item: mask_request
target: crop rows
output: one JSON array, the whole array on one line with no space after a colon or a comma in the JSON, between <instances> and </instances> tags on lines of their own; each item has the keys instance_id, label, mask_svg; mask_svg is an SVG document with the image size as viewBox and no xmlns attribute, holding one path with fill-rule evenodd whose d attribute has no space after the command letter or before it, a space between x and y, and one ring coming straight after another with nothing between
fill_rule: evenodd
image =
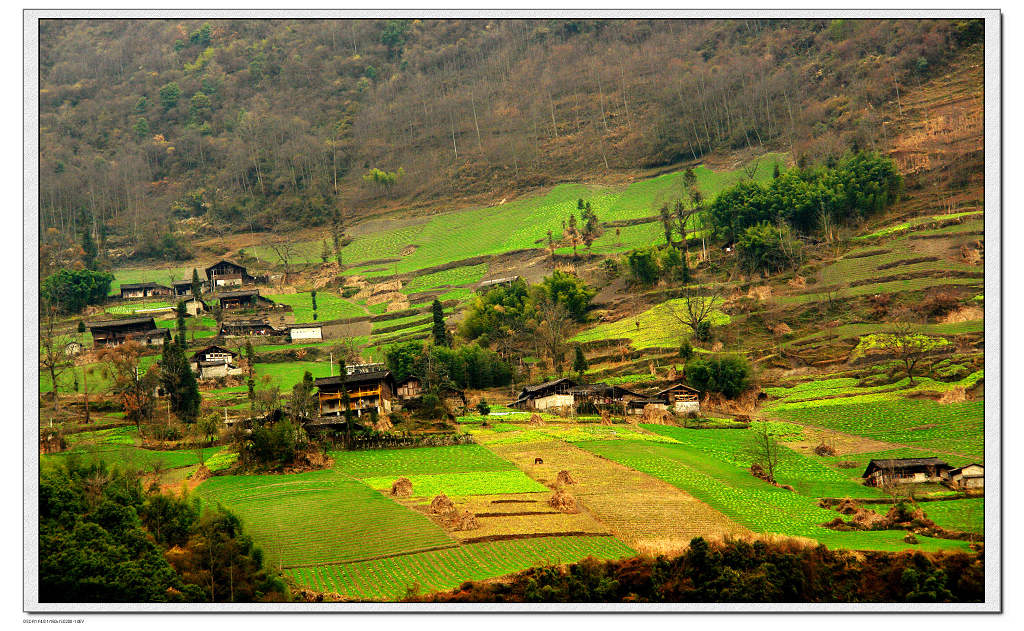
<instances>
[{"instance_id":1,"label":"crop rows","mask_svg":"<svg viewBox=\"0 0 1024 631\"><path fill-rule=\"evenodd\" d=\"M600 440L615 440L641 442L676 442L673 438L638 430L628 425L601 425L596 423L578 424L549 424L542 426L519 425L503 423L490 428L471 426L466 428L479 443L489 445L503 445L540 442L558 440L572 443L576 442Z\"/></svg>"},{"instance_id":2,"label":"crop rows","mask_svg":"<svg viewBox=\"0 0 1024 631\"><path fill-rule=\"evenodd\" d=\"M526 476L523 472L516 470L507 471L482 471L467 473L451 473L405 476L412 482L412 496L431 498L441 493L451 497L458 497L462 496L542 492L548 490L544 486ZM389 490L397 475L385 476L364 478L363 482L378 490Z\"/></svg>"},{"instance_id":3,"label":"crop rows","mask_svg":"<svg viewBox=\"0 0 1024 631\"><path fill-rule=\"evenodd\" d=\"M815 498L769 485L747 474L748 480L742 480L734 474L723 473L722 467L690 460L686 450L671 446L644 445L642 451L627 443L582 443L584 448L635 469L652 475L692 494L742 525L756 532L773 533L811 538L832 548L898 550L908 547L902 540L903 533L898 531L841 532L823 528L820 524L833 519L838 513L817 506ZM921 538L920 549L965 548L965 542Z\"/></svg>"},{"instance_id":4,"label":"crop rows","mask_svg":"<svg viewBox=\"0 0 1024 631\"><path fill-rule=\"evenodd\" d=\"M241 518L248 532L274 564L295 565L337 562L412 551L452 544L451 540L441 528L419 513L395 503L362 483L347 478L332 470L288 476L227 476L211 478L197 488L197 493L206 501L221 503Z\"/></svg>"},{"instance_id":5,"label":"crop rows","mask_svg":"<svg viewBox=\"0 0 1024 631\"><path fill-rule=\"evenodd\" d=\"M317 320L324 321L357 317L366 315L365 311L357 305L330 291L321 290L317 292ZM292 294L274 294L266 296L277 303L291 306L296 323L301 323L313 322L312 300L310 291Z\"/></svg>"},{"instance_id":6,"label":"crop rows","mask_svg":"<svg viewBox=\"0 0 1024 631\"><path fill-rule=\"evenodd\" d=\"M672 314L673 308L682 312L686 300L681 298L667 301L637 315L624 318L614 322L601 324L577 334L572 340L580 343L606 339L630 339L630 344L635 350L654 347L678 347L681 341L691 335L689 328L677 320ZM729 316L716 309L712 313L710 319L714 326L726 325L730 320Z\"/></svg>"},{"instance_id":7,"label":"crop rows","mask_svg":"<svg viewBox=\"0 0 1024 631\"><path fill-rule=\"evenodd\" d=\"M609 559L631 556L634 552L626 545L611 537L550 537L463 545L459 547L364 562L316 567L297 568L286 572L299 583L321 591L336 592L355 600L393 600L403 598L414 585L424 592L451 589L468 580L483 580L524 570L531 567L575 562L588 556Z\"/></svg>"},{"instance_id":8,"label":"crop rows","mask_svg":"<svg viewBox=\"0 0 1024 631\"><path fill-rule=\"evenodd\" d=\"M331 456L335 458L335 468L353 477L362 478L380 477L392 475L424 475L494 471L515 471L514 465L497 456L485 448L474 444L386 450L339 452L331 452Z\"/></svg>"},{"instance_id":9,"label":"crop rows","mask_svg":"<svg viewBox=\"0 0 1024 631\"><path fill-rule=\"evenodd\" d=\"M925 510L927 517L940 526L952 530L977 533L984 533L984 498L952 500L922 503L918 505Z\"/></svg>"}]
</instances>

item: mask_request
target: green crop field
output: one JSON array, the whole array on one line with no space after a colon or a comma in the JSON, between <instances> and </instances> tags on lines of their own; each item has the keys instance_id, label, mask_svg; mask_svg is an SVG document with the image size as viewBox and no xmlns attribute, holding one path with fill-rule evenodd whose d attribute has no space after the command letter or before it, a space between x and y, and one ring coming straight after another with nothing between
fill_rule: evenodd
<instances>
[{"instance_id":1,"label":"green crop field","mask_svg":"<svg viewBox=\"0 0 1024 631\"><path fill-rule=\"evenodd\" d=\"M951 530L978 533L984 533L984 498L965 499L930 502L922 502L918 506L923 509L928 517L941 527Z\"/></svg>"},{"instance_id":2,"label":"green crop field","mask_svg":"<svg viewBox=\"0 0 1024 631\"><path fill-rule=\"evenodd\" d=\"M423 475L406 475L412 484L412 496L417 497L432 498L441 493L451 497L458 497L472 495L486 495L543 492L549 489L526 476L522 471L480 471L469 473L450 473ZM378 490L388 491L399 475L363 478L363 482Z\"/></svg>"},{"instance_id":3,"label":"green crop field","mask_svg":"<svg viewBox=\"0 0 1024 631\"><path fill-rule=\"evenodd\" d=\"M107 366L98 362L66 369L57 378L59 390L62 395L76 392L74 385L77 376L78 388L77 393L82 394L84 390L85 379L87 378L90 394L95 394L108 391L113 384L113 379ZM39 378L40 393L52 392L53 387L49 372L40 370ZM160 354L143 356L139 358L139 366L144 371L148 369L162 358ZM83 373L84 369L89 371L88 378Z\"/></svg>"},{"instance_id":4,"label":"green crop field","mask_svg":"<svg viewBox=\"0 0 1024 631\"><path fill-rule=\"evenodd\" d=\"M157 302L133 303L127 303L110 306L105 308L105 312L117 315L128 315L140 312L169 309L173 309L175 305L166 301L155 301Z\"/></svg>"},{"instance_id":5,"label":"green crop field","mask_svg":"<svg viewBox=\"0 0 1024 631\"><path fill-rule=\"evenodd\" d=\"M563 536L470 544L447 549L363 562L293 569L286 572L299 584L310 586L320 591L335 592L354 600L393 600L402 598L414 585L424 592L451 589L468 580L483 580L513 573L537 566L572 563L589 556L604 559L624 558L636 553L614 537L585 536L581 537Z\"/></svg>"},{"instance_id":6,"label":"green crop field","mask_svg":"<svg viewBox=\"0 0 1024 631\"><path fill-rule=\"evenodd\" d=\"M458 211L402 222L397 227L385 227L360 234L343 251L344 260L356 263L387 258L399 259L395 262L351 268L348 272L369 277L408 272L481 255L502 253L523 248L540 248L548 230L560 235L563 220L576 211L577 199L588 200L601 221L635 219L656 215L661 204L677 197L681 188L682 173L672 173L630 184L625 187L606 187L570 183L560 184L543 194L526 197L495 206ZM724 188L746 177L742 170L716 172L699 165L695 170L700 188L709 202ZM784 166L785 156L781 154L767 154L758 160L755 179L764 181L770 178L775 161ZM320 241L298 243L301 260L319 262ZM624 239L620 251L637 247ZM415 251L403 257L401 252L409 246L416 246ZM658 224L641 225L645 235ZM609 229L603 239L614 239L614 229ZM262 254L271 255L268 249L255 248Z\"/></svg>"},{"instance_id":7,"label":"green crop field","mask_svg":"<svg viewBox=\"0 0 1024 631\"><path fill-rule=\"evenodd\" d=\"M874 232L856 237L854 239L869 239L881 237L893 236L921 226L941 221L962 218L969 218L978 217L982 215L984 211L978 210L950 213L950 214L921 217L882 228Z\"/></svg>"},{"instance_id":8,"label":"green crop field","mask_svg":"<svg viewBox=\"0 0 1024 631\"><path fill-rule=\"evenodd\" d=\"M366 311L358 305L343 298L335 293L325 290L319 290L317 294L317 321L326 321L358 317L367 315ZM287 305L292 308L296 323L308 323L313 321L312 301L310 292L301 292L293 294L272 294L267 297L277 303Z\"/></svg>"},{"instance_id":9,"label":"green crop field","mask_svg":"<svg viewBox=\"0 0 1024 631\"><path fill-rule=\"evenodd\" d=\"M154 282L169 286L174 280L191 279L192 268L178 267L170 267L166 268L128 269L113 270L114 279L111 284L110 295L120 295L120 285L146 282ZM204 278L204 272L199 270L200 278Z\"/></svg>"},{"instance_id":10,"label":"green crop field","mask_svg":"<svg viewBox=\"0 0 1024 631\"><path fill-rule=\"evenodd\" d=\"M920 257L909 246L909 240L905 237L886 244L892 251L869 256L846 257L822 269L820 278L824 284L850 283L894 275L928 271L935 272L958 271L981 274L984 270L979 266L971 265L943 259L932 261L910 262ZM868 249L863 249L859 251L867 253Z\"/></svg>"},{"instance_id":11,"label":"green crop field","mask_svg":"<svg viewBox=\"0 0 1024 631\"><path fill-rule=\"evenodd\" d=\"M841 299L859 296L889 293L895 294L914 291L921 291L942 285L959 285L971 287L983 288L983 270L977 269L978 278L959 278L942 276L941 272L936 272L935 277L918 278L907 280L897 280L861 285L844 289L832 297ZM827 299L826 293L811 291L806 293L773 297L773 299L781 304L797 304L823 301Z\"/></svg>"},{"instance_id":12,"label":"green crop field","mask_svg":"<svg viewBox=\"0 0 1024 631\"><path fill-rule=\"evenodd\" d=\"M265 363L255 363L255 371L258 378L269 377L272 384L278 385L284 392L290 392L291 388L302 381L305 372L309 371L314 378L330 376L331 366L329 361L297 361L293 362ZM334 365L333 371L338 372L338 366Z\"/></svg>"},{"instance_id":13,"label":"green crop field","mask_svg":"<svg viewBox=\"0 0 1024 631\"><path fill-rule=\"evenodd\" d=\"M548 423L542 426L535 426L496 421L493 417L488 417L489 422L497 424L487 428L474 424L467 424L466 428L480 444L496 445L544 442L559 440L572 443L577 442L601 440L640 442L676 442L674 438L641 430L629 425L601 425L597 423Z\"/></svg>"},{"instance_id":14,"label":"green crop field","mask_svg":"<svg viewBox=\"0 0 1024 631\"><path fill-rule=\"evenodd\" d=\"M599 324L576 335L571 341L584 343L597 340L616 339L629 339L631 346L635 349L658 347L668 347L677 348L684 339L688 339L691 335L690 329L673 317L671 309L677 309L681 315L686 299L680 298L670 300L641 313L634 317L627 317L615 322ZM711 315L712 325L719 326L730 322L729 316L715 309Z\"/></svg>"},{"instance_id":15,"label":"green crop field","mask_svg":"<svg viewBox=\"0 0 1024 631\"><path fill-rule=\"evenodd\" d=\"M41 455L40 460L41 466L56 466L69 457L79 457L85 462L97 462L102 460L110 466L116 466L139 472L151 471L158 467L162 469L172 469L197 465L200 461L199 454L194 450L161 451L141 448L131 444L101 442L97 444L84 439L79 444L63 452ZM225 448L217 446L203 449L203 460L213 457Z\"/></svg>"},{"instance_id":16,"label":"green crop field","mask_svg":"<svg viewBox=\"0 0 1024 631\"><path fill-rule=\"evenodd\" d=\"M983 449L984 401L943 404L928 400L899 398L892 393L879 393L846 398L814 400L774 405L768 409L772 414L785 419L832 429L873 439L907 445L918 449L957 453L979 460L984 457Z\"/></svg>"},{"instance_id":17,"label":"green crop field","mask_svg":"<svg viewBox=\"0 0 1024 631\"><path fill-rule=\"evenodd\" d=\"M366 559L382 555L410 552L455 544L442 529L420 513L394 502L362 483L333 470L291 475L220 476L209 479L196 488L196 492L204 501L220 503L241 517L247 531L274 566L299 566Z\"/></svg>"},{"instance_id":18,"label":"green crop field","mask_svg":"<svg viewBox=\"0 0 1024 631\"><path fill-rule=\"evenodd\" d=\"M911 546L902 541L904 533L899 531L842 532L824 528L819 525L835 518L839 513L817 506L817 498L770 485L745 472L737 461L730 462L726 456L708 457L708 451L694 449L688 445L600 441L577 444L582 448L660 479L693 495L747 528L759 533L773 533L811 538L832 548L875 550L902 550L910 547L927 550L946 549L966 549L967 542L920 537L920 544ZM742 434L742 430L688 430L696 432L712 432ZM844 484L837 481L828 486ZM804 475L795 475L798 481Z\"/></svg>"},{"instance_id":19,"label":"green crop field","mask_svg":"<svg viewBox=\"0 0 1024 631\"><path fill-rule=\"evenodd\" d=\"M479 283L487 271L487 264L479 264L477 265L460 267L424 275L414 277L404 284L403 289L405 293L419 292L446 286L452 287Z\"/></svg>"},{"instance_id":20,"label":"green crop field","mask_svg":"<svg viewBox=\"0 0 1024 631\"><path fill-rule=\"evenodd\" d=\"M356 478L367 478L389 476L431 475L438 474L482 472L487 471L517 471L513 464L497 456L487 449L474 444L448 446L382 450L331 452L331 456L335 459L335 468Z\"/></svg>"}]
</instances>

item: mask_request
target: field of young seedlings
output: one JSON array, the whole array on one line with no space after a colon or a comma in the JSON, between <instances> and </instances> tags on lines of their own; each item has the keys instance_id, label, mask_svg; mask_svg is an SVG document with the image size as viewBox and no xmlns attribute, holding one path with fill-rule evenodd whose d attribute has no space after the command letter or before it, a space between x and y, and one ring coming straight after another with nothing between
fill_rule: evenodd
<instances>
[{"instance_id":1,"label":"field of young seedlings","mask_svg":"<svg viewBox=\"0 0 1024 631\"><path fill-rule=\"evenodd\" d=\"M349 599L370 601L400 599L409 593L451 589L468 580L483 580L517 572L531 567L571 563L589 556L607 559L615 559L634 555L633 550L613 537L603 536L578 537L561 536L553 537L477 543L446 549L368 561L291 569L285 572L300 584L309 585L320 591L339 593Z\"/></svg>"},{"instance_id":2,"label":"field of young seedlings","mask_svg":"<svg viewBox=\"0 0 1024 631\"><path fill-rule=\"evenodd\" d=\"M628 339L632 348L636 350L657 347L677 348L683 339L688 339L692 334L689 328L672 315L674 311L683 315L686 299L680 298L667 301L634 316L627 317L614 322L599 324L576 335L571 341L583 343L598 340ZM712 312L710 319L714 326L721 326L730 323L730 317L717 309Z\"/></svg>"},{"instance_id":3,"label":"field of young seedlings","mask_svg":"<svg viewBox=\"0 0 1024 631\"><path fill-rule=\"evenodd\" d=\"M220 503L242 518L247 531L275 567L322 564L373 558L377 556L411 552L455 544L444 531L425 516L393 501L364 484L337 471L327 470L293 475L217 476L202 483L195 491L204 501Z\"/></svg>"},{"instance_id":4,"label":"field of young seedlings","mask_svg":"<svg viewBox=\"0 0 1024 631\"><path fill-rule=\"evenodd\" d=\"M359 306L330 291L320 290L316 294L317 308L316 312L318 321L326 321L363 316L367 313ZM312 297L310 292L300 292L293 294L270 294L266 296L277 303L291 306L296 323L308 323L313 321Z\"/></svg>"},{"instance_id":5,"label":"field of young seedlings","mask_svg":"<svg viewBox=\"0 0 1024 631\"><path fill-rule=\"evenodd\" d=\"M164 451L140 448L137 430L133 426L113 428L91 432L83 432L67 435L68 450L57 453L40 455L40 464L44 467L57 466L67 457L77 457L86 462L104 461L110 468L115 466L139 472L151 473L156 470L175 469L197 465L200 461L200 455L197 449L168 450ZM215 446L202 449L202 459L209 459L223 451L225 447Z\"/></svg>"},{"instance_id":6,"label":"field of young seedlings","mask_svg":"<svg viewBox=\"0 0 1024 631\"><path fill-rule=\"evenodd\" d=\"M618 442L579 443L583 448L622 464L656 477L693 495L738 523L757 533L772 533L810 538L833 548L872 550L901 550L907 547L901 531L836 531L819 526L837 517L837 512L817 506L817 497L773 486L754 477L742 467L736 457L723 453L719 456L709 456L710 451L694 450L685 445ZM966 549L966 542L920 537L919 549ZM791 472L788 478L780 472L779 480L801 481L800 471ZM843 482L836 481L827 487L813 490L832 490ZM718 430L740 434L741 430ZM716 430L689 430L697 432L710 432Z\"/></svg>"}]
</instances>

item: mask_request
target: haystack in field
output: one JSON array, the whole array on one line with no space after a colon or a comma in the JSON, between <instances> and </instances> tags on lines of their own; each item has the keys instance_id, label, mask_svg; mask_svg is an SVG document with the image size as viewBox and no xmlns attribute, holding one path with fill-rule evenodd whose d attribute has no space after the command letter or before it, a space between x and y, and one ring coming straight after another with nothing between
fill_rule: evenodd
<instances>
[{"instance_id":1,"label":"haystack in field","mask_svg":"<svg viewBox=\"0 0 1024 631\"><path fill-rule=\"evenodd\" d=\"M601 410L601 418L600 425L613 425L609 412L607 410Z\"/></svg>"},{"instance_id":2,"label":"haystack in field","mask_svg":"<svg viewBox=\"0 0 1024 631\"><path fill-rule=\"evenodd\" d=\"M455 531L463 531L478 529L480 526L475 514L468 511L460 511L452 517L450 528Z\"/></svg>"},{"instance_id":3,"label":"haystack in field","mask_svg":"<svg viewBox=\"0 0 1024 631\"><path fill-rule=\"evenodd\" d=\"M431 514L448 516L452 515L456 512L456 508L452 500L442 493L436 496L432 501L430 507Z\"/></svg>"},{"instance_id":4,"label":"haystack in field","mask_svg":"<svg viewBox=\"0 0 1024 631\"><path fill-rule=\"evenodd\" d=\"M378 432L385 432L389 431L393 429L393 425L387 415L382 415L378 417L377 422L373 424L373 429Z\"/></svg>"},{"instance_id":5,"label":"haystack in field","mask_svg":"<svg viewBox=\"0 0 1024 631\"><path fill-rule=\"evenodd\" d=\"M394 482L391 489L391 495L397 497L410 497L413 489L411 481L407 477L402 477Z\"/></svg>"},{"instance_id":6,"label":"haystack in field","mask_svg":"<svg viewBox=\"0 0 1024 631\"><path fill-rule=\"evenodd\" d=\"M666 410L653 404L648 404L644 406L642 415L644 423L653 424L667 424L672 420L672 415Z\"/></svg>"},{"instance_id":7,"label":"haystack in field","mask_svg":"<svg viewBox=\"0 0 1024 631\"><path fill-rule=\"evenodd\" d=\"M191 474L190 479L194 481L202 481L210 478L212 474L205 464L201 463L198 467L196 471Z\"/></svg>"},{"instance_id":8,"label":"haystack in field","mask_svg":"<svg viewBox=\"0 0 1024 631\"><path fill-rule=\"evenodd\" d=\"M574 513L579 512L575 498L570 494L563 490L557 490L548 501L549 505L557 510L567 513Z\"/></svg>"},{"instance_id":9,"label":"haystack in field","mask_svg":"<svg viewBox=\"0 0 1024 631\"><path fill-rule=\"evenodd\" d=\"M567 470L562 470L557 473L556 484L559 485L572 485L576 483L572 477Z\"/></svg>"},{"instance_id":10,"label":"haystack in field","mask_svg":"<svg viewBox=\"0 0 1024 631\"><path fill-rule=\"evenodd\" d=\"M957 386L943 393L938 399L938 403L942 404L959 403L969 400L966 389L962 386Z\"/></svg>"},{"instance_id":11,"label":"haystack in field","mask_svg":"<svg viewBox=\"0 0 1024 631\"><path fill-rule=\"evenodd\" d=\"M532 413L529 419L528 424L537 426L544 425L542 417L537 413Z\"/></svg>"}]
</instances>

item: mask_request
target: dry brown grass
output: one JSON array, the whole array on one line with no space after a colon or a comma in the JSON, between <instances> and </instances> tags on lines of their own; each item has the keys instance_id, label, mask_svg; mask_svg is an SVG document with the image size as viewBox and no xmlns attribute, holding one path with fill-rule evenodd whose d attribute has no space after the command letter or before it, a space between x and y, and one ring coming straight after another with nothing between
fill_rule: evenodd
<instances>
[{"instance_id":1,"label":"dry brown grass","mask_svg":"<svg viewBox=\"0 0 1024 631\"><path fill-rule=\"evenodd\" d=\"M970 400L970 397L964 387L959 386L944 392L938 399L938 403L943 404L947 404L964 402Z\"/></svg>"},{"instance_id":2,"label":"dry brown grass","mask_svg":"<svg viewBox=\"0 0 1024 631\"><path fill-rule=\"evenodd\" d=\"M984 319L984 311L982 308L973 306L965 306L950 312L942 319L942 323L956 323Z\"/></svg>"},{"instance_id":3,"label":"dry brown grass","mask_svg":"<svg viewBox=\"0 0 1024 631\"><path fill-rule=\"evenodd\" d=\"M450 516L456 512L456 507L452 500L442 493L435 496L430 505L430 512L435 515Z\"/></svg>"},{"instance_id":4,"label":"dry brown grass","mask_svg":"<svg viewBox=\"0 0 1024 631\"><path fill-rule=\"evenodd\" d=\"M556 484L559 485L572 485L577 483L575 481L567 470L562 470L557 473Z\"/></svg>"},{"instance_id":5,"label":"dry brown grass","mask_svg":"<svg viewBox=\"0 0 1024 631\"><path fill-rule=\"evenodd\" d=\"M402 477L394 482L391 489L391 495L395 497L402 498L411 497L413 488L411 482L408 478Z\"/></svg>"},{"instance_id":6,"label":"dry brown grass","mask_svg":"<svg viewBox=\"0 0 1024 631\"><path fill-rule=\"evenodd\" d=\"M548 505L562 512L569 513L575 513L579 512L576 500L574 496L563 490L557 490L548 501Z\"/></svg>"}]
</instances>

